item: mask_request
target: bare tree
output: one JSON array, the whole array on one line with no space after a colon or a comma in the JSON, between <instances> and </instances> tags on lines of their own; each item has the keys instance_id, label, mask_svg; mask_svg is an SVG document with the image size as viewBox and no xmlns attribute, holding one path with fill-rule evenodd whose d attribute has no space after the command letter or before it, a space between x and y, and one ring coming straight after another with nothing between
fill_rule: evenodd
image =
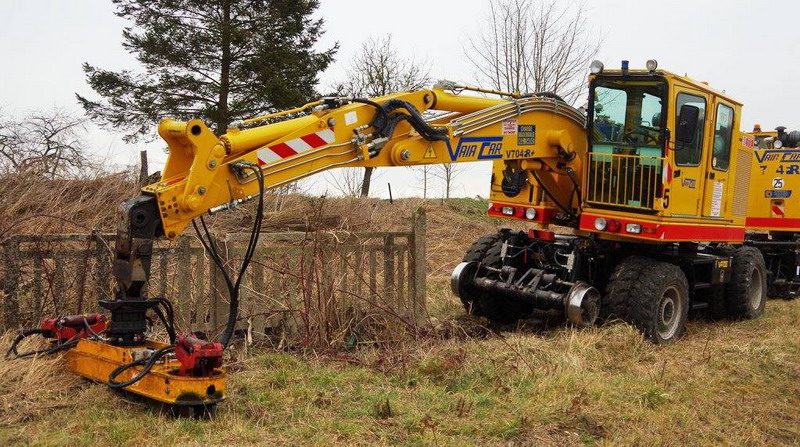
<instances>
[{"instance_id":1,"label":"bare tree","mask_svg":"<svg viewBox=\"0 0 800 447\"><path fill-rule=\"evenodd\" d=\"M558 94L569 103L573 104L579 99L584 88L584 77L590 62L598 52L602 41L601 36L591 37L585 11L585 3L581 2L564 7L564 3L550 0L492 0L483 33L476 38L470 38L465 52L467 57L477 68L481 81L489 82L495 89L520 93L549 92Z\"/></svg>"},{"instance_id":2,"label":"bare tree","mask_svg":"<svg viewBox=\"0 0 800 447\"><path fill-rule=\"evenodd\" d=\"M273 205L273 212L282 211L290 194L303 194L303 180L299 180L294 182L283 185L276 188L272 188L270 191L274 197L275 201Z\"/></svg>"},{"instance_id":3,"label":"bare tree","mask_svg":"<svg viewBox=\"0 0 800 447\"><path fill-rule=\"evenodd\" d=\"M433 165L432 175L443 182L444 190L444 197L449 200L454 184L455 178L464 170L465 166L453 163Z\"/></svg>"},{"instance_id":4,"label":"bare tree","mask_svg":"<svg viewBox=\"0 0 800 447\"><path fill-rule=\"evenodd\" d=\"M398 92L421 89L430 83L430 76L429 69L426 64L417 62L413 59L407 59L400 56L392 44L392 35L377 38L370 37L363 43L359 52L352 61L346 75L347 80L335 87L340 94L363 97L376 97ZM374 168L366 166L360 186L360 197L368 196Z\"/></svg>"},{"instance_id":5,"label":"bare tree","mask_svg":"<svg viewBox=\"0 0 800 447\"><path fill-rule=\"evenodd\" d=\"M428 192L433 169L433 165L422 165L415 167L410 167L417 173L417 179L421 181L421 186L417 186L416 189L422 189L423 199L428 199Z\"/></svg>"},{"instance_id":6,"label":"bare tree","mask_svg":"<svg viewBox=\"0 0 800 447\"><path fill-rule=\"evenodd\" d=\"M362 188L362 178L360 168L340 168L328 173L332 185L335 190L344 196L357 197L361 194Z\"/></svg>"},{"instance_id":7,"label":"bare tree","mask_svg":"<svg viewBox=\"0 0 800 447\"><path fill-rule=\"evenodd\" d=\"M33 172L53 177L68 175L89 165L83 138L85 132L84 119L76 117L62 110L57 109L49 112L32 112L20 119L5 117L0 118L0 169L4 172Z\"/></svg>"}]
</instances>

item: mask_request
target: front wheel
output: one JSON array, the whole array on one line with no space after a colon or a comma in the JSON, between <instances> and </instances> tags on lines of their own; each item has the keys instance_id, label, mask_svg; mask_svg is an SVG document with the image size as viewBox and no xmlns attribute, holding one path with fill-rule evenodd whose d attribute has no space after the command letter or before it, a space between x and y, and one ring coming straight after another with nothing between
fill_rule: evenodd
<instances>
[{"instance_id":1,"label":"front wheel","mask_svg":"<svg viewBox=\"0 0 800 447\"><path fill-rule=\"evenodd\" d=\"M648 339L657 344L668 344L680 338L684 334L688 313L689 304L688 300L689 292L687 280L681 268L666 262L655 262L642 271L637 281L633 284L629 299L628 316L630 320Z\"/></svg>"},{"instance_id":2,"label":"front wheel","mask_svg":"<svg viewBox=\"0 0 800 447\"><path fill-rule=\"evenodd\" d=\"M502 259L496 256L487 257L487 251L496 246L502 243L500 235L496 233L481 237L470 247L463 258L463 262L479 262L489 266L498 268L502 266ZM468 294L462 293L458 295L466 311L470 314L478 316L485 316L481 308L478 294Z\"/></svg>"}]
</instances>

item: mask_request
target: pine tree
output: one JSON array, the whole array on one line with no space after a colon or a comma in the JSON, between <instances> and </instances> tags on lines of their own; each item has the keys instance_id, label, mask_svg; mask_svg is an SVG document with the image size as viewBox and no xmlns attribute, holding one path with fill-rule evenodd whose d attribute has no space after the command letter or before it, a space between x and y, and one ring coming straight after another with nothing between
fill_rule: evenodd
<instances>
[{"instance_id":1,"label":"pine tree","mask_svg":"<svg viewBox=\"0 0 800 447\"><path fill-rule=\"evenodd\" d=\"M123 30L123 47L135 56L144 69L143 73L106 70L84 63L83 68L90 86L103 99L95 101L76 94L87 115L99 124L125 130L125 141L134 141L143 134L150 133L159 119L166 117L182 119L199 118L211 124L217 133L221 133L235 120L283 108L296 106L314 97L318 74L332 62L338 44L327 50L315 51L313 47L323 33L323 20L310 17L320 4L315 0L112 0L117 7L115 14L133 22Z\"/></svg>"}]
</instances>

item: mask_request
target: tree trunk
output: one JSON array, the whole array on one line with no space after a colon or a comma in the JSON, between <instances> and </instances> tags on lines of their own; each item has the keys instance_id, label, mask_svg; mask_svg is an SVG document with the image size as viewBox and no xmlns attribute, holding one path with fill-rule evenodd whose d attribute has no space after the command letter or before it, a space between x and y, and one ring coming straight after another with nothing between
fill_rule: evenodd
<instances>
[{"instance_id":1,"label":"tree trunk","mask_svg":"<svg viewBox=\"0 0 800 447\"><path fill-rule=\"evenodd\" d=\"M428 178L428 167L426 164L423 168L423 199L427 199Z\"/></svg>"},{"instance_id":2,"label":"tree trunk","mask_svg":"<svg viewBox=\"0 0 800 447\"><path fill-rule=\"evenodd\" d=\"M139 182L139 186L145 186L148 184L149 176L148 159L146 150L140 150L140 167Z\"/></svg>"},{"instance_id":3,"label":"tree trunk","mask_svg":"<svg viewBox=\"0 0 800 447\"><path fill-rule=\"evenodd\" d=\"M222 4L223 14L221 29L221 44L222 54L221 58L220 81L217 117L215 125L215 131L218 136L225 133L230 122L228 106L228 99L230 88L230 70L232 62L230 33L231 21L231 5L229 0L225 0Z\"/></svg>"},{"instance_id":4,"label":"tree trunk","mask_svg":"<svg viewBox=\"0 0 800 447\"><path fill-rule=\"evenodd\" d=\"M374 169L373 167L365 167L364 170L364 174L361 186L361 190L360 195L362 197L368 197L370 188L371 181L371 177Z\"/></svg>"}]
</instances>

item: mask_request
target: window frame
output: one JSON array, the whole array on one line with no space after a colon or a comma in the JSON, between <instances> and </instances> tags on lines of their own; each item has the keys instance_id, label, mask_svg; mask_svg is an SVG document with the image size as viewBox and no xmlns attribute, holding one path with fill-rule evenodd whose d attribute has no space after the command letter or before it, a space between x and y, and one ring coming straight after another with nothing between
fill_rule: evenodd
<instances>
[{"instance_id":1,"label":"window frame","mask_svg":"<svg viewBox=\"0 0 800 447\"><path fill-rule=\"evenodd\" d=\"M723 102L718 102L715 112L714 129L714 138L712 142L710 155L711 157L711 168L716 171L723 172L727 172L730 168L730 162L732 146L733 131L735 124L735 108ZM725 169L717 168L713 163L715 155L714 154L714 148L718 136L717 131L717 126L720 114L719 112L721 107L725 107L730 111L731 117L731 121L727 139L727 156Z\"/></svg>"},{"instance_id":2,"label":"window frame","mask_svg":"<svg viewBox=\"0 0 800 447\"><path fill-rule=\"evenodd\" d=\"M640 81L645 80L659 82L664 86L664 95L662 107L662 117L660 143L663 158L667 152L666 148L667 142L665 137L669 117L668 113L669 109L670 90L668 81L663 75L641 74L632 74L620 76L614 75L605 75L601 74L596 76L590 81L586 127L587 141L589 151L591 151L594 143L593 132L594 118L595 112L594 108L595 94L595 89L598 83L605 80Z\"/></svg>"},{"instance_id":3,"label":"window frame","mask_svg":"<svg viewBox=\"0 0 800 447\"><path fill-rule=\"evenodd\" d=\"M677 91L675 98L675 124L674 126L677 130L678 122L678 115L680 112L679 99L681 95L685 95L702 100L704 105L703 112L702 132L698 142L700 144L699 151L699 156L696 164L679 162L677 156L678 152L674 150L675 154L674 159L676 166L685 167L698 167L702 165L703 161L703 155L705 132L705 128L708 115L708 99L697 92L683 91Z\"/></svg>"}]
</instances>

